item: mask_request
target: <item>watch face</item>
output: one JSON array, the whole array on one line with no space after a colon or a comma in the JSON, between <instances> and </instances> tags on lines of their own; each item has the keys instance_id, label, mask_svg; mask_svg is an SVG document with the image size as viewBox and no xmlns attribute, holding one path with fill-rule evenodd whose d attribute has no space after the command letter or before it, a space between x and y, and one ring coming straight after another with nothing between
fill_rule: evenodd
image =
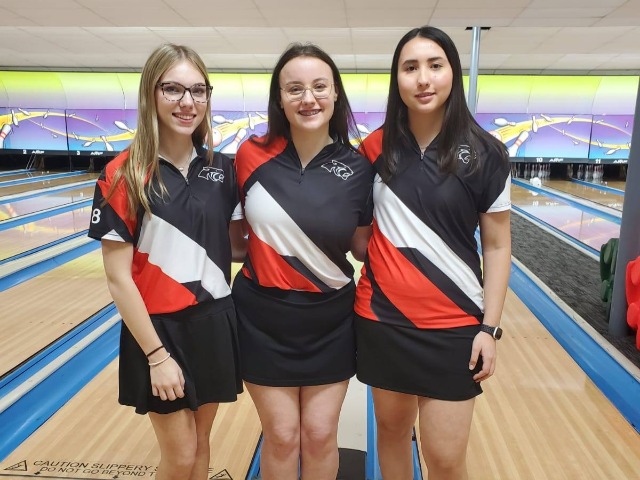
<instances>
[{"instance_id":1,"label":"watch face","mask_svg":"<svg viewBox=\"0 0 640 480\"><path fill-rule=\"evenodd\" d=\"M500 327L496 327L494 334L494 337L497 341L498 340L501 338L502 334L502 330Z\"/></svg>"}]
</instances>

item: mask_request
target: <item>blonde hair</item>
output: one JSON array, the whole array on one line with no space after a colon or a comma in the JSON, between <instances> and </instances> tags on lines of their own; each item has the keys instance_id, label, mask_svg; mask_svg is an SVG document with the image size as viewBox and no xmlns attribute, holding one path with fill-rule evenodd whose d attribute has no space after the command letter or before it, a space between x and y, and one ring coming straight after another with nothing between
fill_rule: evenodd
<instances>
[{"instance_id":1,"label":"blonde hair","mask_svg":"<svg viewBox=\"0 0 640 480\"><path fill-rule=\"evenodd\" d=\"M200 56L190 47L168 43L160 46L149 56L142 70L139 88L137 128L132 141L128 148L128 157L114 175L114 179L105 201L111 197L120 181L124 181L128 199L127 213L133 219L141 205L147 213L150 213L150 196L163 196L168 192L159 174L159 134L155 92L160 79L165 72L181 61L188 61L199 70L209 87L209 79L206 67ZM203 145L207 146L206 155L210 165L213 159L213 149L211 125L211 108L208 100L204 118L192 134L192 142L199 151ZM153 185L152 178L158 178L160 190L158 193Z\"/></svg>"}]
</instances>

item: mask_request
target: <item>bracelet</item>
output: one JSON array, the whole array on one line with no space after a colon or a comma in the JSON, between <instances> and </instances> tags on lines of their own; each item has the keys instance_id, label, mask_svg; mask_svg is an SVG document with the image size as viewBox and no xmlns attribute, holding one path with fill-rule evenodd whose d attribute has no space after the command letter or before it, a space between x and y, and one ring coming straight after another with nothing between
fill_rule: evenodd
<instances>
[{"instance_id":1,"label":"bracelet","mask_svg":"<svg viewBox=\"0 0 640 480\"><path fill-rule=\"evenodd\" d=\"M164 362L170 358L170 353L167 353L167 356L160 360L156 362L151 362L147 364L151 367L156 366Z\"/></svg>"},{"instance_id":2,"label":"bracelet","mask_svg":"<svg viewBox=\"0 0 640 480\"><path fill-rule=\"evenodd\" d=\"M151 356L153 354L157 352L163 348L165 347L161 344L160 346L154 349L148 353L146 355L147 358Z\"/></svg>"}]
</instances>

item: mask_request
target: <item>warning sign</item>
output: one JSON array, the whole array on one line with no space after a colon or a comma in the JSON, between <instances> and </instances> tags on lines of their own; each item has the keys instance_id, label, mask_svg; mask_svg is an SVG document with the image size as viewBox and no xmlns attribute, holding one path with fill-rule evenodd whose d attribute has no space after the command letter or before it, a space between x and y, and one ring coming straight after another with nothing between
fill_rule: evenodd
<instances>
[{"instance_id":1,"label":"warning sign","mask_svg":"<svg viewBox=\"0 0 640 480\"><path fill-rule=\"evenodd\" d=\"M23 460L23 461L11 466L5 468L5 470L16 471L27 471L27 466L26 461Z\"/></svg>"},{"instance_id":2,"label":"warning sign","mask_svg":"<svg viewBox=\"0 0 640 480\"><path fill-rule=\"evenodd\" d=\"M144 479L156 479L157 466L111 462L95 461L51 460L25 460L5 466L0 463L0 480L22 480L26 478L71 479L85 480ZM209 468L209 480L234 480L226 468L212 474L214 470Z\"/></svg>"},{"instance_id":3,"label":"warning sign","mask_svg":"<svg viewBox=\"0 0 640 480\"><path fill-rule=\"evenodd\" d=\"M37 460L32 461L26 460L6 467L0 471L0 478L11 477L22 471L20 478L28 477L32 475L58 479L88 479L114 479L137 478L145 479L155 478L157 466L119 463L57 460Z\"/></svg>"},{"instance_id":4,"label":"warning sign","mask_svg":"<svg viewBox=\"0 0 640 480\"><path fill-rule=\"evenodd\" d=\"M208 478L210 479L208 480L233 480L231 476L226 469L225 469Z\"/></svg>"}]
</instances>

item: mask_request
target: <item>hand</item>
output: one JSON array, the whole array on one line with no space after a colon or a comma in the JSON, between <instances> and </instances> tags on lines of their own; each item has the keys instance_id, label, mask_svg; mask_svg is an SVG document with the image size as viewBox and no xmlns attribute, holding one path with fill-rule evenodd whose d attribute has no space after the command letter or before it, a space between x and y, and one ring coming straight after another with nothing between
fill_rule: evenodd
<instances>
[{"instance_id":1,"label":"hand","mask_svg":"<svg viewBox=\"0 0 640 480\"><path fill-rule=\"evenodd\" d=\"M151 379L152 394L159 397L164 401L168 400L172 401L184 397L184 389L185 381L181 369L172 357L158 365L149 367Z\"/></svg>"},{"instance_id":2,"label":"hand","mask_svg":"<svg viewBox=\"0 0 640 480\"><path fill-rule=\"evenodd\" d=\"M474 381L479 382L487 379L494 374L496 363L497 352L496 347L496 340L490 335L483 332L479 332L474 339L472 349L469 365L470 370L476 369L475 368L479 358L482 357L482 369L473 376Z\"/></svg>"}]
</instances>

